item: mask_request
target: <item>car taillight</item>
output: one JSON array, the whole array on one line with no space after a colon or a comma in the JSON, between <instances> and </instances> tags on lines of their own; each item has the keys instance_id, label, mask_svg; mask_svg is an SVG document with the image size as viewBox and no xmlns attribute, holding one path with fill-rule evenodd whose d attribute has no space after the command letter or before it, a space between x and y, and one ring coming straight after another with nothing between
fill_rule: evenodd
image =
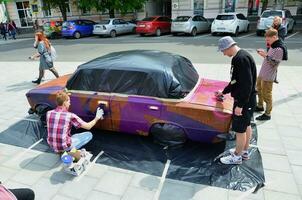
<instances>
[{"instance_id":1,"label":"car taillight","mask_svg":"<svg viewBox=\"0 0 302 200\"><path fill-rule=\"evenodd\" d=\"M103 30L106 30L106 26L103 25Z\"/></svg>"}]
</instances>

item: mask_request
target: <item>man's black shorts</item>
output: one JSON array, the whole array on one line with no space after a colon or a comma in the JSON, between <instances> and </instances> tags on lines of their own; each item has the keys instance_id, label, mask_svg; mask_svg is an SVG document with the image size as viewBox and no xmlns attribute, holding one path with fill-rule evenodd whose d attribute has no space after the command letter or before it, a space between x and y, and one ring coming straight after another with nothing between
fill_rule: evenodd
<instances>
[{"instance_id":1,"label":"man's black shorts","mask_svg":"<svg viewBox=\"0 0 302 200\"><path fill-rule=\"evenodd\" d=\"M235 108L237 105L236 99L234 102L233 110L232 123L232 130L237 133L245 133L247 128L251 123L251 118L252 120L254 110L256 105L256 95L252 95L254 96L250 98L250 100L249 104L243 107L241 116L236 116L234 113Z\"/></svg>"}]
</instances>

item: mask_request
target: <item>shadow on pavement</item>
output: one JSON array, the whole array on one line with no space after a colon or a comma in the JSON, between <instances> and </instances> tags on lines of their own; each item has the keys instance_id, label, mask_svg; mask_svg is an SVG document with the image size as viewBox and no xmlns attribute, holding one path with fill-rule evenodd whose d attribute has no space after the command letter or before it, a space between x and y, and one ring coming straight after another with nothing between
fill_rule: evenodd
<instances>
[{"instance_id":1,"label":"shadow on pavement","mask_svg":"<svg viewBox=\"0 0 302 200\"><path fill-rule=\"evenodd\" d=\"M235 141L229 141L216 144L206 144L189 141L182 147L172 149L160 146L154 143L151 137L146 137L122 133L104 132L97 130L93 130L93 140L84 147L95 155L104 150L104 154L95 162L102 164L157 176L161 176L163 172L167 159L172 160L167 174L167 178L177 180L206 185L245 191L255 187L261 187L265 181L261 155L257 148L251 148L251 157L249 161L244 161L242 165L222 165L216 158L222 155L225 150L235 146ZM46 142L46 129L41 124L35 115L31 115L26 118L14 124L0 134L0 142L6 144L27 148L31 146L42 138L44 140L33 147L34 150L46 152L51 152ZM50 177L53 182L65 182L64 172L59 171L55 173ZM257 144L257 130L255 125L253 125L253 144Z\"/></svg>"}]
</instances>

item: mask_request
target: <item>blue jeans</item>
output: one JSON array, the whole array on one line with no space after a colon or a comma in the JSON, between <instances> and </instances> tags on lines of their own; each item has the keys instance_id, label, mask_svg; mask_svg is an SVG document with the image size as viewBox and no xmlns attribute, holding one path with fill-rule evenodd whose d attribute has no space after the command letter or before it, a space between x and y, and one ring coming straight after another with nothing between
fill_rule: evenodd
<instances>
[{"instance_id":1,"label":"blue jeans","mask_svg":"<svg viewBox=\"0 0 302 200\"><path fill-rule=\"evenodd\" d=\"M87 131L88 132L84 132L72 135L71 138L71 146L66 150L71 150L73 148L79 149L90 141L92 138L93 137L91 132Z\"/></svg>"}]
</instances>

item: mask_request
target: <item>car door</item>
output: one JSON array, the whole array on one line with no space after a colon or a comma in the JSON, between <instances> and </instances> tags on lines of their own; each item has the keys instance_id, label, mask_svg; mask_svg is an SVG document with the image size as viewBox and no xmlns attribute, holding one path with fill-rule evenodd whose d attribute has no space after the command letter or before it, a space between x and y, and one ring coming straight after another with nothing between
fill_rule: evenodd
<instances>
[{"instance_id":1,"label":"car door","mask_svg":"<svg viewBox=\"0 0 302 200\"><path fill-rule=\"evenodd\" d=\"M86 32L87 35L91 35L93 32L93 27L95 23L95 22L88 20L83 21L85 22L85 26Z\"/></svg>"},{"instance_id":2,"label":"car door","mask_svg":"<svg viewBox=\"0 0 302 200\"><path fill-rule=\"evenodd\" d=\"M193 26L194 27L196 27L197 31L197 33L199 33L201 29L201 25L200 20L198 16L194 16L192 19L192 25L191 27L190 28L192 31L192 26Z\"/></svg>"},{"instance_id":3,"label":"car door","mask_svg":"<svg viewBox=\"0 0 302 200\"><path fill-rule=\"evenodd\" d=\"M121 33L125 34L123 33L129 33L130 32L129 27L126 21L122 19L119 20L121 27Z\"/></svg>"},{"instance_id":4,"label":"car door","mask_svg":"<svg viewBox=\"0 0 302 200\"><path fill-rule=\"evenodd\" d=\"M209 29L209 25L207 19L203 18L205 17L199 16L201 25L201 32L207 32Z\"/></svg>"},{"instance_id":5,"label":"car door","mask_svg":"<svg viewBox=\"0 0 302 200\"><path fill-rule=\"evenodd\" d=\"M130 71L112 70L111 78L115 77L114 82L114 90L112 94L110 103L111 107L111 114L112 118L113 128L116 131L131 133L135 133L141 135L147 135L151 126L153 121L160 118L161 114L161 102L156 98L152 96L141 95L142 88L141 87L145 86L144 91L149 91L152 89L148 87L150 86L158 84L147 77L147 73L143 72L134 71ZM149 81L151 83L146 83Z\"/></svg>"},{"instance_id":6,"label":"car door","mask_svg":"<svg viewBox=\"0 0 302 200\"><path fill-rule=\"evenodd\" d=\"M79 20L75 23L77 23L77 29L81 34L82 35L87 35L86 24L83 20Z\"/></svg>"},{"instance_id":7,"label":"car door","mask_svg":"<svg viewBox=\"0 0 302 200\"><path fill-rule=\"evenodd\" d=\"M120 23L120 19L114 19L112 23L113 25L113 29L115 30L117 34L121 34L122 32L122 25Z\"/></svg>"},{"instance_id":8,"label":"car door","mask_svg":"<svg viewBox=\"0 0 302 200\"><path fill-rule=\"evenodd\" d=\"M238 22L239 32L242 32L243 30L243 22L241 14L236 14L237 22Z\"/></svg>"}]
</instances>

